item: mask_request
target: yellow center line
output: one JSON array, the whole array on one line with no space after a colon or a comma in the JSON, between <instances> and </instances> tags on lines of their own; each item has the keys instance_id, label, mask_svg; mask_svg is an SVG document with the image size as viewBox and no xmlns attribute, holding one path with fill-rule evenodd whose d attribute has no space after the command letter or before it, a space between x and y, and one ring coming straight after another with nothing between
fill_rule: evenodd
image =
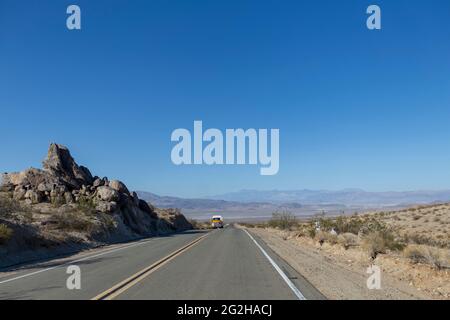
<instances>
[{"instance_id":1,"label":"yellow center line","mask_svg":"<svg viewBox=\"0 0 450 320\"><path fill-rule=\"evenodd\" d=\"M163 266L192 247L197 244L205 238L210 232L192 241L186 245L178 249L161 259L149 266L141 270L124 280L112 287L99 294L90 300L111 300L127 290L141 281L149 275Z\"/></svg>"}]
</instances>

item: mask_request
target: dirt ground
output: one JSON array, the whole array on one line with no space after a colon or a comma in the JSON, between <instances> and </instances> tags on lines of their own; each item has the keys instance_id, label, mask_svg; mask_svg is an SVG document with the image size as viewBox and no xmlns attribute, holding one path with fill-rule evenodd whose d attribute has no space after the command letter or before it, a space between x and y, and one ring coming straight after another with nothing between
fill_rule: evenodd
<instances>
[{"instance_id":1,"label":"dirt ground","mask_svg":"<svg viewBox=\"0 0 450 320\"><path fill-rule=\"evenodd\" d=\"M413 239L417 242L422 242L437 246L450 248L450 203L442 204L417 206L398 211L379 212L374 214L380 221L396 229L397 233L403 236L406 236Z\"/></svg>"},{"instance_id":2,"label":"dirt ground","mask_svg":"<svg viewBox=\"0 0 450 320\"><path fill-rule=\"evenodd\" d=\"M329 299L383 300L414 299L450 299L450 270L444 270L438 271L427 265L413 264L400 255L390 254L379 255L373 262L369 259L366 253L359 248L350 248L346 250L341 246L326 243L321 246L312 239L304 237L297 237L295 232L284 231L268 228L249 228L251 232L257 235L264 241L278 254L308 280ZM381 288L369 290L367 286L367 280L369 276L366 269L372 265L380 266L381 272Z\"/></svg>"}]
</instances>

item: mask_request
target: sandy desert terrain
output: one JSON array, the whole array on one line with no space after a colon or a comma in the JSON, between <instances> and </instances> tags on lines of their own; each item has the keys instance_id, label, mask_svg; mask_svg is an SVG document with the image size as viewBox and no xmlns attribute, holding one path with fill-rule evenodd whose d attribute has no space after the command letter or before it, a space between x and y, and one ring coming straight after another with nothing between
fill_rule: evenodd
<instances>
[{"instance_id":1,"label":"sandy desert terrain","mask_svg":"<svg viewBox=\"0 0 450 320\"><path fill-rule=\"evenodd\" d=\"M245 226L262 239L279 255L290 264L326 296L331 299L450 299L450 204L445 204L415 207L398 211L369 213L347 217L330 218L318 217L306 222L300 222L289 216L278 216L267 223ZM382 283L380 290L368 290L366 283L368 277L367 268L372 265L380 266Z\"/></svg>"}]
</instances>

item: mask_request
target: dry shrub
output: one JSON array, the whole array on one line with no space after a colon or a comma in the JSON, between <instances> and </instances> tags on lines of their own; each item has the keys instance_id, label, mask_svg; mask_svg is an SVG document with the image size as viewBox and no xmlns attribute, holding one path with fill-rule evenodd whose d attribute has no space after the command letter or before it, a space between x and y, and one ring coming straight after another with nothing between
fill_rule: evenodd
<instances>
[{"instance_id":1,"label":"dry shrub","mask_svg":"<svg viewBox=\"0 0 450 320\"><path fill-rule=\"evenodd\" d=\"M358 234L359 232L366 222L363 218L357 216L349 217L345 217L341 216L337 218L336 219L331 227L335 229L339 234L348 233Z\"/></svg>"},{"instance_id":2,"label":"dry shrub","mask_svg":"<svg viewBox=\"0 0 450 320\"><path fill-rule=\"evenodd\" d=\"M416 264L417 263L426 263L427 261L427 252L428 254L427 246L421 245L409 245L405 248L404 252L404 256L409 259L410 259L412 263Z\"/></svg>"},{"instance_id":3,"label":"dry shrub","mask_svg":"<svg viewBox=\"0 0 450 320\"><path fill-rule=\"evenodd\" d=\"M198 221L194 219L190 219L189 222L192 225L193 229L200 229L200 225Z\"/></svg>"},{"instance_id":4,"label":"dry shrub","mask_svg":"<svg viewBox=\"0 0 450 320\"><path fill-rule=\"evenodd\" d=\"M376 258L378 254L385 253L386 251L386 247L385 242L383 238L380 233L381 232L371 232L364 237L363 242L363 246L365 250L367 250L368 253L371 258L374 259Z\"/></svg>"},{"instance_id":5,"label":"dry shrub","mask_svg":"<svg viewBox=\"0 0 450 320\"><path fill-rule=\"evenodd\" d=\"M309 237L313 239L315 238L317 232L316 228L313 223L310 222L307 227L303 229L305 233Z\"/></svg>"},{"instance_id":6,"label":"dry shrub","mask_svg":"<svg viewBox=\"0 0 450 320\"><path fill-rule=\"evenodd\" d=\"M382 222L378 220L374 217L360 216L354 216L350 217L338 216L340 217L327 219L328 218L323 218L311 222L311 225L313 225L317 222L320 226L320 230L326 231L335 230L339 234L348 233L352 233L356 235L363 233L368 233L372 231L384 230L386 227Z\"/></svg>"},{"instance_id":7,"label":"dry shrub","mask_svg":"<svg viewBox=\"0 0 450 320\"><path fill-rule=\"evenodd\" d=\"M397 242L394 236L390 231L386 230L378 230L376 231L372 231L364 235L363 240L363 246L367 251L369 255L372 259L376 258L378 254L386 253L388 249L391 250L402 250L403 246L401 243Z\"/></svg>"},{"instance_id":8,"label":"dry shrub","mask_svg":"<svg viewBox=\"0 0 450 320\"><path fill-rule=\"evenodd\" d=\"M208 229L210 228L210 224L206 222L200 222L194 219L192 219L188 220L191 225L192 225L193 229L199 230ZM256 226L250 225L246 225L246 227L252 228Z\"/></svg>"},{"instance_id":9,"label":"dry shrub","mask_svg":"<svg viewBox=\"0 0 450 320\"><path fill-rule=\"evenodd\" d=\"M338 236L336 234L332 234L328 232L323 231L319 231L315 233L315 238L319 243L324 244L322 243L327 242L331 244L337 244L338 240Z\"/></svg>"},{"instance_id":10,"label":"dry shrub","mask_svg":"<svg viewBox=\"0 0 450 320\"><path fill-rule=\"evenodd\" d=\"M298 224L294 215L288 211L278 211L273 213L272 212L272 217L270 221L268 223L269 227L276 228L278 228L282 230L290 229L296 225Z\"/></svg>"},{"instance_id":11,"label":"dry shrub","mask_svg":"<svg viewBox=\"0 0 450 320\"><path fill-rule=\"evenodd\" d=\"M1 194L0 197L0 216L6 218L8 218L12 213L26 211L26 208L22 207L20 203L16 200Z\"/></svg>"},{"instance_id":12,"label":"dry shrub","mask_svg":"<svg viewBox=\"0 0 450 320\"><path fill-rule=\"evenodd\" d=\"M326 240L329 243L334 245L338 243L338 235L336 234L327 233Z\"/></svg>"},{"instance_id":13,"label":"dry shrub","mask_svg":"<svg viewBox=\"0 0 450 320\"><path fill-rule=\"evenodd\" d=\"M346 250L351 247L353 246L357 246L358 242L358 236L352 233L345 233L340 235L339 235L337 240L339 244L341 244L345 249Z\"/></svg>"},{"instance_id":14,"label":"dry shrub","mask_svg":"<svg viewBox=\"0 0 450 320\"><path fill-rule=\"evenodd\" d=\"M309 230L305 227L303 226L298 229L300 230L295 231L294 236L295 238L308 237L309 235Z\"/></svg>"},{"instance_id":15,"label":"dry shrub","mask_svg":"<svg viewBox=\"0 0 450 320\"><path fill-rule=\"evenodd\" d=\"M440 241L439 239L434 239L431 234L431 236L427 234L420 234L416 233L412 234L410 233L405 235L405 240L414 244L421 245L425 245L437 247L447 247L449 246L449 242L444 240Z\"/></svg>"},{"instance_id":16,"label":"dry shrub","mask_svg":"<svg viewBox=\"0 0 450 320\"><path fill-rule=\"evenodd\" d=\"M410 259L412 263L422 263L430 265L437 269L441 269L450 268L450 258L448 250L442 249L437 248L424 245L408 245L404 250L404 256L409 259Z\"/></svg>"},{"instance_id":17,"label":"dry shrub","mask_svg":"<svg viewBox=\"0 0 450 320\"><path fill-rule=\"evenodd\" d=\"M117 224L115 220L110 214L102 213L98 213L97 212L96 217L100 223L101 226L99 226L95 228L94 227L95 224L92 222L91 230L92 229L98 229L94 231L100 231L102 225L103 226L109 231L113 231L117 226Z\"/></svg>"},{"instance_id":18,"label":"dry shrub","mask_svg":"<svg viewBox=\"0 0 450 320\"><path fill-rule=\"evenodd\" d=\"M54 215L53 220L57 228L62 230L69 231L74 231L85 232L89 233L94 231L95 225L93 221L87 217L77 212L66 212L64 213L59 213Z\"/></svg>"},{"instance_id":19,"label":"dry shrub","mask_svg":"<svg viewBox=\"0 0 450 320\"><path fill-rule=\"evenodd\" d=\"M326 232L322 231L317 231L315 234L314 239L320 243L321 243L321 244L325 242L326 238Z\"/></svg>"},{"instance_id":20,"label":"dry shrub","mask_svg":"<svg viewBox=\"0 0 450 320\"><path fill-rule=\"evenodd\" d=\"M0 224L0 245L5 244L9 241L13 234L13 230L4 224Z\"/></svg>"},{"instance_id":21,"label":"dry shrub","mask_svg":"<svg viewBox=\"0 0 450 320\"><path fill-rule=\"evenodd\" d=\"M83 212L88 215L93 215L97 212L96 207L96 206L93 199L85 196L80 196L79 199L76 204L78 208L79 211Z\"/></svg>"}]
</instances>

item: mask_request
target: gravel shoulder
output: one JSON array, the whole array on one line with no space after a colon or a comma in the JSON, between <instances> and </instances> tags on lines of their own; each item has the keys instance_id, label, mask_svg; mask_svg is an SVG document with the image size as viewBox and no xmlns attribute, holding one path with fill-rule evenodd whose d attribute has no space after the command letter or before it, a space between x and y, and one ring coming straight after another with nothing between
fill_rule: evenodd
<instances>
[{"instance_id":1,"label":"gravel shoulder","mask_svg":"<svg viewBox=\"0 0 450 320\"><path fill-rule=\"evenodd\" d=\"M331 245L326 243L322 246L310 239L298 237L294 233L273 229L251 228L248 230L259 236L266 244L309 281L329 299L375 300L438 299L449 299L450 285L450 275L448 271L437 271L423 265L412 265L406 262L400 257L384 255L371 262L364 252L356 248L345 250L341 247ZM379 266L381 270L381 290L369 290L366 285L369 274L365 272L371 264Z\"/></svg>"}]
</instances>

